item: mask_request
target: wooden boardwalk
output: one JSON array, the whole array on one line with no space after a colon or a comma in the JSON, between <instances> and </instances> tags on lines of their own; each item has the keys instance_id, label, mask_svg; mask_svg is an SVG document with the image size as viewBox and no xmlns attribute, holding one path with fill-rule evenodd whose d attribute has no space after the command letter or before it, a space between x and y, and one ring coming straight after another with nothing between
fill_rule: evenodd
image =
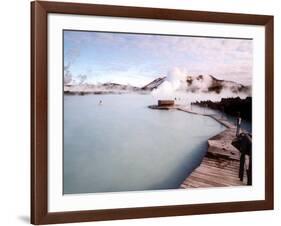
<instances>
[{"instance_id":1,"label":"wooden boardwalk","mask_svg":"<svg viewBox=\"0 0 281 226\"><path fill-rule=\"evenodd\" d=\"M183 182L180 187L183 188L196 188L215 187L234 186L245 185L245 183L241 182L238 177L239 161L234 161L214 158L204 157L204 158L199 167L194 170Z\"/></svg>"},{"instance_id":2,"label":"wooden boardwalk","mask_svg":"<svg viewBox=\"0 0 281 226\"><path fill-rule=\"evenodd\" d=\"M177 105L169 106L163 106L153 105L148 108L155 109L164 110L168 110L172 109L181 111L193 114L201 115L212 118L221 124L226 127L226 129L208 140L208 149L206 154L199 166L189 175L187 177L180 186L180 188L193 188L214 187L237 186L243 186L247 184L246 172L244 172L244 176L243 181L240 181L239 176L240 155L240 151L235 148L231 143L236 136L236 126L227 120L212 114L204 114L192 111L185 107ZM246 165L249 164L249 160L246 160Z\"/></svg>"},{"instance_id":3,"label":"wooden boardwalk","mask_svg":"<svg viewBox=\"0 0 281 226\"><path fill-rule=\"evenodd\" d=\"M210 117L217 121L226 127L224 131L213 137L208 140L208 150L200 165L184 180L180 187L183 188L213 187L235 186L239 186L246 185L246 173L244 173L244 177L243 181L240 181L239 176L239 166L240 152L235 147L231 145L232 140L236 137L236 126L224 119L222 119L213 115L203 114L199 114ZM200 113L193 112L185 108L177 107L176 109L186 112L196 114Z\"/></svg>"}]
</instances>

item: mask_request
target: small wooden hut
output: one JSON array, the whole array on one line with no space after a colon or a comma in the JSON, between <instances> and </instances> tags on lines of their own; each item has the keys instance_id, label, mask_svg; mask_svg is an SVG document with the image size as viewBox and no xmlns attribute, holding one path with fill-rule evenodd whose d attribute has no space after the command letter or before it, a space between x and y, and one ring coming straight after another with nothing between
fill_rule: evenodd
<instances>
[{"instance_id":1,"label":"small wooden hut","mask_svg":"<svg viewBox=\"0 0 281 226\"><path fill-rule=\"evenodd\" d=\"M173 106L174 104L174 100L158 100L158 106Z\"/></svg>"}]
</instances>

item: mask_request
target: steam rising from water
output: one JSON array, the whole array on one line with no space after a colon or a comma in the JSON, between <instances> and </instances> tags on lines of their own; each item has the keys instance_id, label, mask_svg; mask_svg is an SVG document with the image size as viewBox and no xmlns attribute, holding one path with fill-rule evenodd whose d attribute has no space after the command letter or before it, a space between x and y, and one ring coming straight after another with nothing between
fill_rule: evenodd
<instances>
[{"instance_id":1,"label":"steam rising from water","mask_svg":"<svg viewBox=\"0 0 281 226\"><path fill-rule=\"evenodd\" d=\"M155 99L171 99L176 100L176 104L189 104L192 102L208 100L215 101L220 101L222 98L239 97L243 99L250 95L249 92L233 92L229 84L225 84L219 93L208 91L209 87L212 85L213 79L211 76L202 76L201 78L197 76L186 76L189 74L184 70L178 68L174 68L168 72L164 82L156 89L151 92ZM187 81L188 77L192 79L192 83L188 85ZM237 85L236 83L228 82L233 85L233 84Z\"/></svg>"},{"instance_id":2,"label":"steam rising from water","mask_svg":"<svg viewBox=\"0 0 281 226\"><path fill-rule=\"evenodd\" d=\"M158 88L153 90L152 93L153 96L158 97L172 98L177 92L185 88L183 86L185 79L186 81L186 77L184 72L177 68L175 68L169 71L165 80Z\"/></svg>"}]
</instances>

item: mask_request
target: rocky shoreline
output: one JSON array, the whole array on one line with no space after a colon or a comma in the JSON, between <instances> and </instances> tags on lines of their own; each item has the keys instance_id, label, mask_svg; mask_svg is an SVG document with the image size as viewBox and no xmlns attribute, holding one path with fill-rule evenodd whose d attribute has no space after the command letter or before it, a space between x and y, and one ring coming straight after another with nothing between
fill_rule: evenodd
<instances>
[{"instance_id":1,"label":"rocky shoreline","mask_svg":"<svg viewBox=\"0 0 281 226\"><path fill-rule=\"evenodd\" d=\"M197 101L191 104L193 104L202 107L207 107L215 110L219 110L223 112L232 116L237 116L238 112L239 112L241 118L247 120L251 122L252 120L252 97L248 97L244 99L239 98L241 97L237 97L235 98L223 98L218 102L214 102L209 100L205 101Z\"/></svg>"}]
</instances>

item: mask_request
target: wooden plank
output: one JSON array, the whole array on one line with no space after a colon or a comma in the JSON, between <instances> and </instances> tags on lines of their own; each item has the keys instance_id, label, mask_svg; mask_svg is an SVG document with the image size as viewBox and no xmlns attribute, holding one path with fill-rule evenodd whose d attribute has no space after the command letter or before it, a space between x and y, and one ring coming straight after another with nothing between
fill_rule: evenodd
<instances>
[{"instance_id":1,"label":"wooden plank","mask_svg":"<svg viewBox=\"0 0 281 226\"><path fill-rule=\"evenodd\" d=\"M240 180L238 175L239 171L239 167L240 153L231 143L236 136L236 126L232 123L225 119L223 119L214 115L207 114L203 114L196 112L192 111L185 107L180 106L176 106L173 108L185 112L200 115L207 116L215 120L226 127L226 129L220 133L215 136L208 139L208 150L200 165L184 180L181 186L182 188L199 187L212 187L233 186L237 186L246 185L245 180L241 181Z\"/></svg>"},{"instance_id":2,"label":"wooden plank","mask_svg":"<svg viewBox=\"0 0 281 226\"><path fill-rule=\"evenodd\" d=\"M206 176L208 177L197 176L193 174L190 176L189 177L189 178L198 182L204 183L214 187L218 187L223 185L227 186L229 184L225 183L223 182L225 181L218 181L211 177Z\"/></svg>"},{"instance_id":3,"label":"wooden plank","mask_svg":"<svg viewBox=\"0 0 281 226\"><path fill-rule=\"evenodd\" d=\"M230 161L222 161L224 162L218 161L206 161L202 160L204 161L200 164L205 165L211 167L226 169L235 169L239 168L239 163L235 164Z\"/></svg>"},{"instance_id":4,"label":"wooden plank","mask_svg":"<svg viewBox=\"0 0 281 226\"><path fill-rule=\"evenodd\" d=\"M195 178L190 178L190 179L186 181L185 185L190 185L194 187L211 187L214 186L209 183L205 183L207 182L200 181Z\"/></svg>"},{"instance_id":5,"label":"wooden plank","mask_svg":"<svg viewBox=\"0 0 281 226\"><path fill-rule=\"evenodd\" d=\"M206 179L210 178L217 183L225 183L223 182L227 181L231 183L239 183L239 178L231 176L229 176L225 174L219 174L205 173L199 172L196 172L192 173L192 176L195 176L200 177Z\"/></svg>"},{"instance_id":6,"label":"wooden plank","mask_svg":"<svg viewBox=\"0 0 281 226\"><path fill-rule=\"evenodd\" d=\"M203 171L207 172L210 171L214 171L220 174L224 173L223 172L233 175L238 175L239 170L237 169L239 168L227 169L226 169L218 167L209 166L205 164L201 165L199 169L195 171L200 171L205 172Z\"/></svg>"},{"instance_id":7,"label":"wooden plank","mask_svg":"<svg viewBox=\"0 0 281 226\"><path fill-rule=\"evenodd\" d=\"M216 182L217 183L229 183L233 185L237 184L241 184L242 183L239 179L239 178L231 176L224 174L225 175L218 174L204 173L196 172L196 171L191 175L194 176L199 177L207 180L211 180L210 179Z\"/></svg>"},{"instance_id":8,"label":"wooden plank","mask_svg":"<svg viewBox=\"0 0 281 226\"><path fill-rule=\"evenodd\" d=\"M232 178L237 179L238 173L236 174L237 173L233 173L230 171L220 171L210 170L208 169L204 171L200 170L196 170L192 173L199 174L214 176L222 176L222 175L231 177Z\"/></svg>"}]
</instances>

